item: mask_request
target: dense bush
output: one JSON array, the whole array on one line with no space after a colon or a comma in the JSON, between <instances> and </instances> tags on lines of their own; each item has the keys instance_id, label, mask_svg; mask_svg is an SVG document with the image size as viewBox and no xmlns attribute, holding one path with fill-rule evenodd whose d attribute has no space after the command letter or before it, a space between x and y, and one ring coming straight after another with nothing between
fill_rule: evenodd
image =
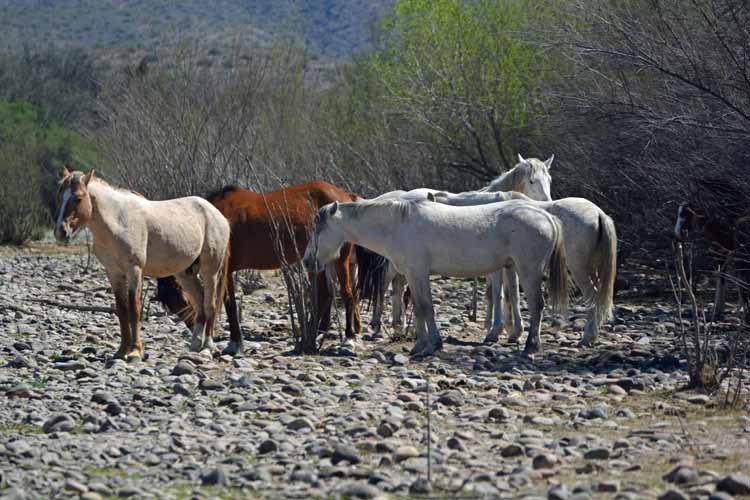
<instances>
[{"instance_id":1,"label":"dense bush","mask_svg":"<svg viewBox=\"0 0 750 500\"><path fill-rule=\"evenodd\" d=\"M48 227L52 219L55 206L56 179L63 164L77 165L72 151L80 148L80 138L75 134L56 125L45 125L36 108L28 102L0 100L0 176L4 180L0 185L0 243L18 244L40 235L44 227Z\"/></svg>"},{"instance_id":2,"label":"dense bush","mask_svg":"<svg viewBox=\"0 0 750 500\"><path fill-rule=\"evenodd\" d=\"M549 124L558 132L550 134L549 143L562 160L555 176L564 193L576 193L591 198L615 217L624 250L651 259L667 254L678 203L689 197L720 200L710 210L721 212L722 197L706 191L704 179L713 178L750 198L747 166L750 161L750 74L746 62L750 56L750 8L744 0L640 0L631 2L576 0L564 3L566 22L560 23L555 41L565 46L565 52L575 65L575 78L567 79L557 88L560 110Z\"/></svg>"},{"instance_id":3,"label":"dense bush","mask_svg":"<svg viewBox=\"0 0 750 500\"><path fill-rule=\"evenodd\" d=\"M389 190L425 186L455 190L476 188L513 164L515 155L555 157L553 196L586 196L616 218L624 252L652 258L667 249L677 202L692 193L703 176L719 177L745 194L750 193L745 169L750 157L750 77L745 63L750 45L750 9L743 0L634 0L567 0L563 2L424 0L396 0L377 28L372 46L349 61L334 65L316 58L293 36L278 36L271 46L239 42L233 47L222 46L223 64L200 65L212 46L188 42L149 49L149 58L132 70L102 74L86 52L27 51L19 56L0 56L0 97L31 101L48 140L56 134L55 122L74 130L84 126L101 154L101 166L115 182L157 198L199 194L232 182L260 189L321 177L368 197ZM70 144L61 139L34 155L36 166L55 165L60 157L91 158L93 153L70 153L86 148L71 135Z\"/></svg>"}]
</instances>

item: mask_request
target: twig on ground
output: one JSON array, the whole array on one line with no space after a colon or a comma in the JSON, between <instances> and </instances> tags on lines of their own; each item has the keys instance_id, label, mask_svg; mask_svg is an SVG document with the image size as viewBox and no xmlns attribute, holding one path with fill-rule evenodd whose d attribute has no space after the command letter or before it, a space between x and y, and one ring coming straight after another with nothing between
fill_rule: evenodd
<instances>
[{"instance_id":1,"label":"twig on ground","mask_svg":"<svg viewBox=\"0 0 750 500\"><path fill-rule=\"evenodd\" d=\"M48 299L36 299L30 298L25 300L32 302L73 310L89 312L98 312L110 314L115 314L115 310L111 307L70 304Z\"/></svg>"}]
</instances>

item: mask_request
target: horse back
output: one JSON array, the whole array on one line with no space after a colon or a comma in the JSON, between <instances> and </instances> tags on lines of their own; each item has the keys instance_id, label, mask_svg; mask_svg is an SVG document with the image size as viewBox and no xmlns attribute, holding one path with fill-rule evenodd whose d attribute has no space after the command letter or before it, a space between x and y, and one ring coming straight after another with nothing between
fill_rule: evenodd
<instances>
[{"instance_id":1,"label":"horse back","mask_svg":"<svg viewBox=\"0 0 750 500\"><path fill-rule=\"evenodd\" d=\"M228 186L206 198L228 219L232 229L230 270L249 269L275 269L281 266L279 256L283 251L283 259L290 263L298 261L304 252L315 212L321 207L335 201L353 201L352 194L324 181L313 181L263 193L255 192L235 186Z\"/></svg>"}]
</instances>

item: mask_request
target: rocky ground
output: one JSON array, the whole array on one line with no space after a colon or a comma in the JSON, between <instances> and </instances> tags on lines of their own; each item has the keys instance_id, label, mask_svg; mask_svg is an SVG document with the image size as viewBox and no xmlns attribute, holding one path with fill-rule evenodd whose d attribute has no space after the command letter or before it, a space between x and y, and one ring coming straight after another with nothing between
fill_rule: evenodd
<instances>
[{"instance_id":1,"label":"rocky ground","mask_svg":"<svg viewBox=\"0 0 750 500\"><path fill-rule=\"evenodd\" d=\"M280 278L265 274L266 287L244 298L245 358L209 357L188 352L188 335L154 303L142 328L147 359L133 364L109 360L117 346L119 333L104 275L96 262L85 272L86 256L77 251L42 247L22 250L0 249L0 498L114 498L399 497L654 498L729 498L734 494L750 494L750 420L745 407L728 411L719 404L722 398L678 390L687 380L675 337L675 323L669 299L619 298L615 324L606 328L596 349L580 349L576 345L583 322L581 310L576 308L568 321L550 320L543 325L544 354L532 362L522 359L515 345L484 346L482 325L467 320L468 284L439 279L434 282L439 324L447 342L441 355L415 363L405 355L411 343L389 337L362 340L352 355L293 357ZM103 312L79 311L37 300L101 307ZM222 332L219 347L228 340Z\"/></svg>"}]
</instances>

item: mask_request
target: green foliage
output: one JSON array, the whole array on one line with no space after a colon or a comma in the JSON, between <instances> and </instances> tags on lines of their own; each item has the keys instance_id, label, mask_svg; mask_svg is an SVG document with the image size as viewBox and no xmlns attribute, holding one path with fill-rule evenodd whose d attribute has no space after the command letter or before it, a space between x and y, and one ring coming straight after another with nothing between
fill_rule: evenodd
<instances>
[{"instance_id":1,"label":"green foliage","mask_svg":"<svg viewBox=\"0 0 750 500\"><path fill-rule=\"evenodd\" d=\"M0 99L0 176L4 180L0 185L0 243L20 244L27 240L41 236L41 231L51 220L55 201L56 177L63 164L77 165L73 156L91 158L91 151L86 148L83 140L76 134L57 125L45 123L42 115L35 106L25 101L10 101Z\"/></svg>"},{"instance_id":2,"label":"green foliage","mask_svg":"<svg viewBox=\"0 0 750 500\"><path fill-rule=\"evenodd\" d=\"M479 0L468 2L457 0L396 0L391 13L382 20L378 47L367 62L370 67L362 69L381 83L385 107L393 123L405 123L414 128L414 142L435 145L433 156L441 161L463 169L481 177L488 177L511 166L512 159L525 143L524 137L532 133L545 107L543 85L561 71L533 35L535 26L551 22L553 13L544 3L532 0Z\"/></svg>"}]
</instances>

